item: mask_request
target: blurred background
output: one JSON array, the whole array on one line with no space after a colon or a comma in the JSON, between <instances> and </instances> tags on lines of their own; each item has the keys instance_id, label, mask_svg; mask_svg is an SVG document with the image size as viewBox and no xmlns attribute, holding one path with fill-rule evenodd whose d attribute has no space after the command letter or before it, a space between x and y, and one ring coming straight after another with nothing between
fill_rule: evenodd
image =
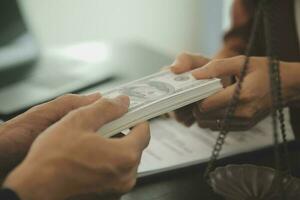
<instances>
[{"instance_id":1,"label":"blurred background","mask_svg":"<svg viewBox=\"0 0 300 200\"><path fill-rule=\"evenodd\" d=\"M39 42L44 47L60 44L68 44L80 41L93 40L135 40L162 51L172 56L185 50L196 52L200 52L207 55L212 55L220 45L223 30L228 26L228 16L231 0L134 0L41 0L19 0L27 21Z\"/></svg>"},{"instance_id":2,"label":"blurred background","mask_svg":"<svg viewBox=\"0 0 300 200\"><path fill-rule=\"evenodd\" d=\"M0 119L7 120L35 105L52 99L66 93L87 93L97 91L104 91L110 88L141 77L157 72L164 66L170 65L178 53L185 51L201 53L207 56L212 56L222 44L222 36L224 32L230 25L229 17L232 0L214 1L208 0L58 0L1 0L0 5Z\"/></svg>"}]
</instances>

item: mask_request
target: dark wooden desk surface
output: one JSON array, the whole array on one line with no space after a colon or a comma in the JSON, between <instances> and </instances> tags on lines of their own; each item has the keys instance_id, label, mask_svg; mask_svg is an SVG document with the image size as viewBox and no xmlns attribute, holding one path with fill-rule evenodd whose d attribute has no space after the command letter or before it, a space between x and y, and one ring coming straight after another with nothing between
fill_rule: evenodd
<instances>
[{"instance_id":1,"label":"dark wooden desk surface","mask_svg":"<svg viewBox=\"0 0 300 200\"><path fill-rule=\"evenodd\" d=\"M218 200L222 198L214 194L211 189L206 183L203 178L203 174L205 165L198 166L195 166L180 170L142 179L138 181L137 185L133 191L123 196L121 200L203 200ZM217 164L221 166L228 164L255 164L267 166L273 166L273 153L272 149L268 149L258 152L245 154L221 161ZM292 171L294 176L300 177L300 143L293 143L290 147L290 158L292 167Z\"/></svg>"}]
</instances>

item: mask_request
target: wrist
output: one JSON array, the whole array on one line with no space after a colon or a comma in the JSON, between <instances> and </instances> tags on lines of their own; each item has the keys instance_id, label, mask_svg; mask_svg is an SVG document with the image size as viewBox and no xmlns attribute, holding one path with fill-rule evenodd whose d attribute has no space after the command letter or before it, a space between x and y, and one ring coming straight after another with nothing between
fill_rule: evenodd
<instances>
[{"instance_id":1,"label":"wrist","mask_svg":"<svg viewBox=\"0 0 300 200\"><path fill-rule=\"evenodd\" d=\"M23 163L12 172L8 176L4 182L3 187L11 189L19 195L22 200L41 200L39 199L48 200L59 200L63 199L61 193L56 189L58 186L56 179L57 175L56 169L50 165L49 166L45 165L40 165L36 163L31 163L29 164Z\"/></svg>"},{"instance_id":2,"label":"wrist","mask_svg":"<svg viewBox=\"0 0 300 200\"><path fill-rule=\"evenodd\" d=\"M299 80L300 74L300 63L295 63L281 62L281 69L282 89L283 94L286 104L288 104L292 102L300 100L300 78Z\"/></svg>"}]
</instances>

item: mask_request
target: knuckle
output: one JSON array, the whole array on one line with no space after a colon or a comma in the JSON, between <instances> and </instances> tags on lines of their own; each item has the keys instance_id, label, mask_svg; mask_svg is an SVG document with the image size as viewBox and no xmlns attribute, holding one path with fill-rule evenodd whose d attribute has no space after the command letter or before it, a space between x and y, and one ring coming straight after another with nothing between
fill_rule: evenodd
<instances>
[{"instance_id":1,"label":"knuckle","mask_svg":"<svg viewBox=\"0 0 300 200\"><path fill-rule=\"evenodd\" d=\"M240 65L246 60L246 56L244 55L240 55L233 58L233 63L236 65Z\"/></svg>"},{"instance_id":2,"label":"knuckle","mask_svg":"<svg viewBox=\"0 0 300 200\"><path fill-rule=\"evenodd\" d=\"M81 114L82 112L82 110L80 109L76 110L74 110L70 111L68 115L72 117L76 117L76 116Z\"/></svg>"},{"instance_id":3,"label":"knuckle","mask_svg":"<svg viewBox=\"0 0 300 200\"><path fill-rule=\"evenodd\" d=\"M223 63L224 61L224 59L213 59L215 60L211 60L210 63L212 66L217 66Z\"/></svg>"},{"instance_id":4,"label":"knuckle","mask_svg":"<svg viewBox=\"0 0 300 200\"><path fill-rule=\"evenodd\" d=\"M118 166L121 171L127 171L132 169L136 166L138 165L138 156L136 152L131 152L124 154L118 159L119 161Z\"/></svg>"},{"instance_id":5,"label":"knuckle","mask_svg":"<svg viewBox=\"0 0 300 200\"><path fill-rule=\"evenodd\" d=\"M119 188L119 193L123 193L121 194L129 192L134 187L136 183L136 179L134 178L129 178L128 180L122 181L121 182L121 186Z\"/></svg>"},{"instance_id":6,"label":"knuckle","mask_svg":"<svg viewBox=\"0 0 300 200\"><path fill-rule=\"evenodd\" d=\"M207 128L210 126L206 123L205 122L205 121L198 119L197 121L197 125L201 128Z\"/></svg>"},{"instance_id":7,"label":"knuckle","mask_svg":"<svg viewBox=\"0 0 300 200\"><path fill-rule=\"evenodd\" d=\"M192 64L192 59L191 54L187 53L188 52L184 52L178 55L176 60L180 63L188 66Z\"/></svg>"},{"instance_id":8,"label":"knuckle","mask_svg":"<svg viewBox=\"0 0 300 200\"><path fill-rule=\"evenodd\" d=\"M43 110L44 107L46 107L42 104L40 105L38 105L31 108L26 112L31 113L41 112L39 111Z\"/></svg>"},{"instance_id":9,"label":"knuckle","mask_svg":"<svg viewBox=\"0 0 300 200\"><path fill-rule=\"evenodd\" d=\"M189 58L189 54L186 52L182 52L178 54L177 57L178 59L182 59Z\"/></svg>"},{"instance_id":10,"label":"knuckle","mask_svg":"<svg viewBox=\"0 0 300 200\"><path fill-rule=\"evenodd\" d=\"M128 109L128 107L122 104L116 102L111 99L103 98L102 104L103 108L109 112L110 113L117 113L115 114L119 115L127 111Z\"/></svg>"},{"instance_id":11,"label":"knuckle","mask_svg":"<svg viewBox=\"0 0 300 200\"><path fill-rule=\"evenodd\" d=\"M114 165L107 165L104 170L105 172L105 177L106 177L111 180L112 180L113 183L111 187L114 193L121 194L123 194L131 190L134 186L136 182L136 179L132 172L134 171L132 170L128 171L124 172L125 171L121 171Z\"/></svg>"},{"instance_id":12,"label":"knuckle","mask_svg":"<svg viewBox=\"0 0 300 200\"><path fill-rule=\"evenodd\" d=\"M241 117L249 119L253 118L256 112L255 109L251 108L253 107L248 107L244 109L243 109L239 112L238 117Z\"/></svg>"},{"instance_id":13,"label":"knuckle","mask_svg":"<svg viewBox=\"0 0 300 200\"><path fill-rule=\"evenodd\" d=\"M72 120L75 120L79 118L81 119L86 117L87 115L87 113L84 109L80 108L79 109L70 111L68 115L72 122Z\"/></svg>"},{"instance_id":14,"label":"knuckle","mask_svg":"<svg viewBox=\"0 0 300 200\"><path fill-rule=\"evenodd\" d=\"M60 97L58 97L55 101L63 104L67 107L74 108L76 104L80 98L80 96L79 95L71 94L67 94L65 95L64 95Z\"/></svg>"},{"instance_id":15,"label":"knuckle","mask_svg":"<svg viewBox=\"0 0 300 200\"><path fill-rule=\"evenodd\" d=\"M243 64L246 59L246 56L244 55L240 55L235 57L234 56L233 60L232 60L234 65L238 65L238 66L242 65L242 62Z\"/></svg>"},{"instance_id":16,"label":"knuckle","mask_svg":"<svg viewBox=\"0 0 300 200\"><path fill-rule=\"evenodd\" d=\"M209 68L208 68L212 76L216 76L220 73L219 70L220 68L219 67L223 65L224 65L225 60L223 59L216 59L211 61L210 60L210 64Z\"/></svg>"},{"instance_id":17,"label":"knuckle","mask_svg":"<svg viewBox=\"0 0 300 200\"><path fill-rule=\"evenodd\" d=\"M244 55L240 55L235 57L237 61L241 62L245 60L246 58L246 56Z\"/></svg>"},{"instance_id":18,"label":"knuckle","mask_svg":"<svg viewBox=\"0 0 300 200\"><path fill-rule=\"evenodd\" d=\"M78 95L70 94L66 94L62 96L57 98L57 100L61 101L65 101L68 102L73 100L73 99L78 97Z\"/></svg>"},{"instance_id":19,"label":"knuckle","mask_svg":"<svg viewBox=\"0 0 300 200\"><path fill-rule=\"evenodd\" d=\"M241 101L245 102L249 102L253 100L253 98L254 100L256 96L255 92L248 90L243 91L245 92L241 92L240 99Z\"/></svg>"},{"instance_id":20,"label":"knuckle","mask_svg":"<svg viewBox=\"0 0 300 200\"><path fill-rule=\"evenodd\" d=\"M119 176L115 183L113 187L114 193L121 194L127 193L128 192L135 186L136 182L136 176L131 174L126 174L122 176Z\"/></svg>"},{"instance_id":21,"label":"knuckle","mask_svg":"<svg viewBox=\"0 0 300 200\"><path fill-rule=\"evenodd\" d=\"M104 98L103 97L102 102L103 107L109 110L111 109L115 109L117 106L117 104L110 99L106 98Z\"/></svg>"},{"instance_id":22,"label":"knuckle","mask_svg":"<svg viewBox=\"0 0 300 200\"><path fill-rule=\"evenodd\" d=\"M136 152L132 152L128 154L126 158L126 162L128 167L132 168L136 166L138 163L138 156Z\"/></svg>"}]
</instances>

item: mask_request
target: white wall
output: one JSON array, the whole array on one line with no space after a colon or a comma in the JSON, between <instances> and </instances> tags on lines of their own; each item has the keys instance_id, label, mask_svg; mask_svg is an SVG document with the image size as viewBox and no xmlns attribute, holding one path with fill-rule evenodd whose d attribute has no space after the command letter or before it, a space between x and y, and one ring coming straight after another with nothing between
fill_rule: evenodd
<instances>
[{"instance_id":1,"label":"white wall","mask_svg":"<svg viewBox=\"0 0 300 200\"><path fill-rule=\"evenodd\" d=\"M34 33L43 47L46 47L59 44L66 44L78 41L93 40L137 40L172 55L185 50L196 52L200 52L210 55L219 47L222 31L223 1L217 0L18 0L21 4Z\"/></svg>"},{"instance_id":2,"label":"white wall","mask_svg":"<svg viewBox=\"0 0 300 200\"><path fill-rule=\"evenodd\" d=\"M234 0L223 0L223 31L227 31L230 28L231 22L230 23L231 17L231 9L233 1Z\"/></svg>"}]
</instances>

